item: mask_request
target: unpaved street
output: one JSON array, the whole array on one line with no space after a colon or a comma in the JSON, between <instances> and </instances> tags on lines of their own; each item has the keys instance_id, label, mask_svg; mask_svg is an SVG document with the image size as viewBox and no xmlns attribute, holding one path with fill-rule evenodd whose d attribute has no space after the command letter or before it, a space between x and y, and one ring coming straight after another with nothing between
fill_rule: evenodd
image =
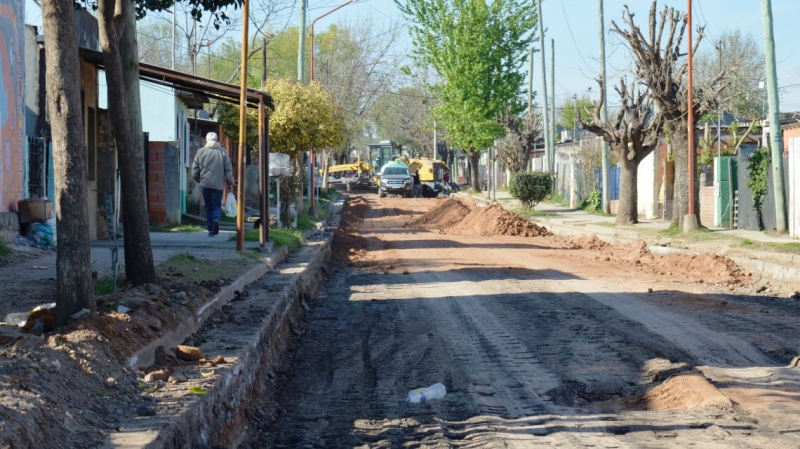
<instances>
[{"instance_id":1,"label":"unpaved street","mask_svg":"<svg viewBox=\"0 0 800 449\"><path fill-rule=\"evenodd\" d=\"M515 237L537 233L503 218L481 221L481 207L468 206L421 216L446 200L351 197L334 244L334 257L341 267L331 267L325 287L308 302L309 309L281 372L276 373L275 402L252 414L250 447L705 447L800 447L800 370L792 359L800 352L797 333L800 302L755 295L751 279L723 259L708 257L653 258L643 246L609 247L591 238L573 241L551 236ZM403 403L408 390L440 382L447 386L445 399L423 404ZM504 219L501 235L488 235Z\"/></svg>"}]
</instances>

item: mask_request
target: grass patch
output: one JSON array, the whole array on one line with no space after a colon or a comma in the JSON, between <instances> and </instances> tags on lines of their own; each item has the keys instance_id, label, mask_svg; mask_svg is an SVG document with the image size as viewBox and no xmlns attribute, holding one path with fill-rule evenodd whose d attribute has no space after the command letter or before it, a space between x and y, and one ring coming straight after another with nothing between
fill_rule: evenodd
<instances>
[{"instance_id":1,"label":"grass patch","mask_svg":"<svg viewBox=\"0 0 800 449\"><path fill-rule=\"evenodd\" d=\"M286 246L291 252L297 249L303 244L302 231L288 228L270 228L270 239L274 244L275 247ZM260 230L256 229L252 229L245 232L244 240L248 242L258 242L260 238ZM235 235L229 238L230 242L237 240Z\"/></svg>"},{"instance_id":2,"label":"grass patch","mask_svg":"<svg viewBox=\"0 0 800 449\"><path fill-rule=\"evenodd\" d=\"M780 252L800 254L800 242L775 243L773 242L759 242L748 239L743 239L738 246L752 249L776 252Z\"/></svg>"},{"instance_id":3,"label":"grass patch","mask_svg":"<svg viewBox=\"0 0 800 449\"><path fill-rule=\"evenodd\" d=\"M513 213L526 217L551 217L557 214L551 214L546 212L522 208L511 209Z\"/></svg>"},{"instance_id":4,"label":"grass patch","mask_svg":"<svg viewBox=\"0 0 800 449\"><path fill-rule=\"evenodd\" d=\"M236 223L237 219L237 217L230 217L226 215L223 213L221 216L221 222Z\"/></svg>"},{"instance_id":5,"label":"grass patch","mask_svg":"<svg viewBox=\"0 0 800 449\"><path fill-rule=\"evenodd\" d=\"M181 253L174 255L157 266L157 274L161 276L180 279L189 282L211 280L228 277L234 277L259 261L259 255L254 253L242 252L231 258L211 261L197 257L189 253Z\"/></svg>"},{"instance_id":6,"label":"grass patch","mask_svg":"<svg viewBox=\"0 0 800 449\"><path fill-rule=\"evenodd\" d=\"M95 296L103 296L114 292L114 280L112 275L107 275L100 278L94 279L94 292ZM124 282L124 277L120 274L117 278L117 282L116 289L117 291L121 290Z\"/></svg>"},{"instance_id":7,"label":"grass patch","mask_svg":"<svg viewBox=\"0 0 800 449\"><path fill-rule=\"evenodd\" d=\"M150 230L152 232L191 232L204 231L207 229L196 225L192 225L184 224L179 226L171 227L151 227Z\"/></svg>"}]
</instances>

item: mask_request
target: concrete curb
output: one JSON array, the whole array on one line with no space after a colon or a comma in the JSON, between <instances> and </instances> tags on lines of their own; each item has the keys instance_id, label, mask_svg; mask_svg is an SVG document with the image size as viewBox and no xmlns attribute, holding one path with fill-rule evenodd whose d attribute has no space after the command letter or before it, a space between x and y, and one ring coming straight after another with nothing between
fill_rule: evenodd
<instances>
[{"instance_id":1,"label":"concrete curb","mask_svg":"<svg viewBox=\"0 0 800 449\"><path fill-rule=\"evenodd\" d=\"M308 241L296 252L289 255L283 246L271 262L271 267L286 259L272 274L267 265L255 267L221 292L198 313L193 332L217 309L228 303L242 312L252 314L253 306L265 309L257 314L262 318L248 327L237 322L231 323L236 331L214 324L208 344L234 341L229 352L202 347L207 357L223 354L228 363L217 367L211 379L190 379L188 383L164 386L171 390L166 398L156 399L158 412L155 416L138 418L124 426L122 431L113 433L106 447L123 448L161 448L238 447L246 436L243 427L247 410L257 405L259 398L268 396L272 371L291 339L293 323L300 319L304 312L303 301L316 293L330 262L333 232L322 232L316 240ZM235 290L243 290L247 284L258 281L266 274L270 286L284 286L276 293L273 289L256 290L243 301L231 302ZM201 386L207 390L205 395L187 395L185 391L188 386ZM338 213L341 208L341 201L337 201L330 221L332 226L338 226ZM311 231L303 237L309 237L316 232ZM153 344L153 354L158 345Z\"/></svg>"},{"instance_id":2,"label":"concrete curb","mask_svg":"<svg viewBox=\"0 0 800 449\"><path fill-rule=\"evenodd\" d=\"M265 263L254 266L229 285L224 287L207 303L198 309L194 317L180 325L175 329L155 340L129 357L126 363L128 367L135 368L151 366L154 362L157 347L173 347L182 343L185 339L193 334L211 314L234 298L234 292L243 290L246 286L255 281L284 261L288 253L286 247L280 247L272 257L265 258Z\"/></svg>"}]
</instances>

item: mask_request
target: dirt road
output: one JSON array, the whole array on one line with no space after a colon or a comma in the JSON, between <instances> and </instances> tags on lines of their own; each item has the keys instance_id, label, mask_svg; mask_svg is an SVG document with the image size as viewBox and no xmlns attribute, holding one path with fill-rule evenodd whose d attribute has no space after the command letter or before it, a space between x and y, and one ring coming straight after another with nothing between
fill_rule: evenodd
<instances>
[{"instance_id":1,"label":"dirt road","mask_svg":"<svg viewBox=\"0 0 800 449\"><path fill-rule=\"evenodd\" d=\"M351 198L335 243L335 259L345 266L331 269L326 287L308 303L309 310L283 371L276 374L275 402L252 413L252 447L711 447L800 447L800 369L791 366L799 350L797 333L800 302L755 295L745 273L716 258L654 258L635 246L612 248L590 239L571 241L551 236L525 237L491 236L492 223L457 224L458 216L479 216L483 208L470 205L445 219L422 215L445 200L379 198L369 195ZM407 390L440 382L447 386L445 399L422 404L404 404Z\"/></svg>"}]
</instances>

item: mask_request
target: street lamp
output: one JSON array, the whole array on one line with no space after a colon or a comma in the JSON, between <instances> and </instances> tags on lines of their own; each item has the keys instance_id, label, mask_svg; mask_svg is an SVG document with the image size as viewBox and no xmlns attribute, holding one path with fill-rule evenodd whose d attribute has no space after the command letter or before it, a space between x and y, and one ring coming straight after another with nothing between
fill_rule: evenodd
<instances>
[{"instance_id":1,"label":"street lamp","mask_svg":"<svg viewBox=\"0 0 800 449\"><path fill-rule=\"evenodd\" d=\"M356 0L349 0L344 3L318 17L312 21L310 29L310 79L313 83L315 77L314 64L314 56L315 52L314 43L314 26L317 21L353 2ZM311 149L309 158L310 172L309 180L310 190L310 207L309 212L311 216L316 216L315 205L314 167L315 165L314 149Z\"/></svg>"}]
</instances>

